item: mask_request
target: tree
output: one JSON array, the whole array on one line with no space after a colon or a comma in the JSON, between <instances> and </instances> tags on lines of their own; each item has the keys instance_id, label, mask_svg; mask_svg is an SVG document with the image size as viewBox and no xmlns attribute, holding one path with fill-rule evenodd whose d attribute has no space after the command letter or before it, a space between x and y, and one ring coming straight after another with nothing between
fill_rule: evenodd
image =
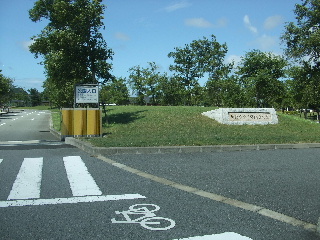
<instances>
[{"instance_id":1,"label":"tree","mask_svg":"<svg viewBox=\"0 0 320 240\"><path fill-rule=\"evenodd\" d=\"M230 97L230 95L233 96L232 99L235 99L234 94L239 96L240 92L235 92L235 87L232 85L236 84L235 78L229 76L231 73L234 64L225 64L221 62L219 65L214 66L214 65L210 67L209 78L205 85L207 98L206 101L206 105L221 106L227 106L227 101L229 105L231 103L230 99L227 99L226 96Z\"/></svg>"},{"instance_id":2,"label":"tree","mask_svg":"<svg viewBox=\"0 0 320 240\"><path fill-rule=\"evenodd\" d=\"M287 23L285 27L285 33L281 37L282 41L286 44L285 52L288 57L293 58L302 62L306 61L310 64L320 67L320 0L303 0L303 4L296 4L294 12L296 16L296 23L292 22Z\"/></svg>"},{"instance_id":3,"label":"tree","mask_svg":"<svg viewBox=\"0 0 320 240\"><path fill-rule=\"evenodd\" d=\"M42 99L41 101L41 96L40 92L36 89L34 88L32 88L28 90L31 103L32 106L36 106L41 105Z\"/></svg>"},{"instance_id":4,"label":"tree","mask_svg":"<svg viewBox=\"0 0 320 240\"><path fill-rule=\"evenodd\" d=\"M238 76L233 75L231 76L226 76L222 78L213 79L206 82L205 88L206 90L206 94L205 105L213 106L226 107L243 107L247 104L245 100L244 90L241 86Z\"/></svg>"},{"instance_id":5,"label":"tree","mask_svg":"<svg viewBox=\"0 0 320 240\"><path fill-rule=\"evenodd\" d=\"M192 89L198 86L198 80L208 74L209 78L214 78L218 69L223 67L224 65L223 61L227 52L227 45L218 43L215 36L211 34L211 39L204 37L203 39L197 40L192 41L191 44L186 44L184 48L180 48L176 47L174 52L170 52L167 56L174 58L174 65L170 65L170 70L175 72L176 76L180 78L180 80L186 88L187 102L189 106L192 102L192 96L195 96Z\"/></svg>"},{"instance_id":6,"label":"tree","mask_svg":"<svg viewBox=\"0 0 320 240\"><path fill-rule=\"evenodd\" d=\"M25 91L25 89L18 87L14 87L12 90L12 104L16 106L23 107L27 106L31 106L30 97L27 91Z\"/></svg>"},{"instance_id":7,"label":"tree","mask_svg":"<svg viewBox=\"0 0 320 240\"><path fill-rule=\"evenodd\" d=\"M295 66L290 69L290 75L292 79L290 83L291 93L295 102L296 107L300 108L306 108L304 109L310 108L318 110L320 103L320 82L319 80L320 76L320 72L316 67L312 67L309 63L305 62L302 66Z\"/></svg>"},{"instance_id":8,"label":"tree","mask_svg":"<svg viewBox=\"0 0 320 240\"><path fill-rule=\"evenodd\" d=\"M126 85L126 79L122 78L117 78L119 79L115 79L111 82L107 83L107 84L102 86L100 93L100 98L102 102L107 103L114 103L118 105L123 105L128 104L129 100L129 93L128 89Z\"/></svg>"},{"instance_id":9,"label":"tree","mask_svg":"<svg viewBox=\"0 0 320 240\"><path fill-rule=\"evenodd\" d=\"M296 16L296 22L289 22L285 27L285 32L281 38L286 45L285 53L290 58L295 61L295 65L291 72L292 80L291 84L293 91L299 91L293 94L295 100L300 102L300 106L305 108L310 107L318 109L320 105L320 85L319 81L320 73L320 0L305 0L300 4L296 4L295 7L294 12ZM297 63L301 65L297 67Z\"/></svg>"},{"instance_id":10,"label":"tree","mask_svg":"<svg viewBox=\"0 0 320 240\"><path fill-rule=\"evenodd\" d=\"M157 72L158 68L158 67L155 62L149 62L149 67L142 69L142 72L144 77L146 89L146 94L147 96L151 96L151 102L152 104L156 104L157 85L158 85L159 81L159 72Z\"/></svg>"},{"instance_id":11,"label":"tree","mask_svg":"<svg viewBox=\"0 0 320 240\"><path fill-rule=\"evenodd\" d=\"M3 71L1 69L0 71L0 107L8 103L10 100L12 96L12 91L14 87L13 86L13 80L9 78L4 76L1 72Z\"/></svg>"},{"instance_id":12,"label":"tree","mask_svg":"<svg viewBox=\"0 0 320 240\"><path fill-rule=\"evenodd\" d=\"M175 106L178 105L183 105L184 103L185 89L183 84L182 83L177 77L173 76L169 77L166 73L159 75L159 82L157 86L157 101L162 105L171 105Z\"/></svg>"},{"instance_id":13,"label":"tree","mask_svg":"<svg viewBox=\"0 0 320 240\"><path fill-rule=\"evenodd\" d=\"M129 73L130 73L128 82L130 85L133 91L136 92L138 101L136 102L142 106L145 102L144 98L147 97L151 96L151 103L156 105L157 86L159 82L160 73L157 71L158 67L155 62L148 62L149 67L143 68L139 66L141 65L135 66L129 69Z\"/></svg>"},{"instance_id":14,"label":"tree","mask_svg":"<svg viewBox=\"0 0 320 240\"><path fill-rule=\"evenodd\" d=\"M30 51L37 57L42 56L47 78L44 87L49 89L51 101L55 102L59 106L69 106L73 104L73 88L75 84L96 83L100 80L104 82L110 80L113 76L110 74L111 64L106 61L112 59L113 51L109 49L100 32L100 30L104 25L102 21L105 8L101 0L37 0L29 13L30 18L34 23L46 18L49 22L39 35L32 37L33 43L30 47Z\"/></svg>"},{"instance_id":15,"label":"tree","mask_svg":"<svg viewBox=\"0 0 320 240\"><path fill-rule=\"evenodd\" d=\"M283 57L274 55L275 54L262 52L259 50L255 50L246 53L246 54L242 59L238 68L238 73L241 77L240 76L240 81L242 86L245 90L246 99L248 103L252 106L259 107L271 107L275 105L280 103L285 90L284 85L281 79L285 77L285 68L287 65L287 61Z\"/></svg>"},{"instance_id":16,"label":"tree","mask_svg":"<svg viewBox=\"0 0 320 240\"><path fill-rule=\"evenodd\" d=\"M129 69L129 73L130 73L128 82L132 89L137 95L137 103L138 105L142 105L146 102L144 102L144 97L146 94L146 88L144 79L141 67L138 65L139 66L135 66Z\"/></svg>"},{"instance_id":17,"label":"tree","mask_svg":"<svg viewBox=\"0 0 320 240\"><path fill-rule=\"evenodd\" d=\"M198 82L198 79L202 77L202 74L198 64L199 63L195 53L192 48L189 44L186 44L184 48L180 48L178 47L174 48L176 52L170 52L168 55L169 59L170 57L174 58L174 61L175 65L170 65L169 70L175 72L175 78L182 82L186 90L187 101L187 105L191 105L191 91L193 87L195 87Z\"/></svg>"}]
</instances>

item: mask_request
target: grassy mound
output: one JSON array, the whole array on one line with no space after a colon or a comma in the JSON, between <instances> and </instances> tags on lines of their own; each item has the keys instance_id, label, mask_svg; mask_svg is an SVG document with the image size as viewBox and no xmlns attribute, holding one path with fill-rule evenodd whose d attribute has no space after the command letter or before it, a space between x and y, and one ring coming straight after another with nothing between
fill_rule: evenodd
<instances>
[{"instance_id":1,"label":"grassy mound","mask_svg":"<svg viewBox=\"0 0 320 240\"><path fill-rule=\"evenodd\" d=\"M280 113L278 114L279 124L275 125L248 125L236 126L219 124L219 123L207 117L201 115L202 112L211 110L214 108L200 107L160 106L113 106L108 108L108 124L104 123L104 137L100 138L87 138L93 145L101 147L129 147L133 146L137 147L152 146L179 146L184 145L188 146L199 145L235 145L258 144L304 143L319 142L320 131L320 127L317 123L297 117Z\"/></svg>"}]
</instances>

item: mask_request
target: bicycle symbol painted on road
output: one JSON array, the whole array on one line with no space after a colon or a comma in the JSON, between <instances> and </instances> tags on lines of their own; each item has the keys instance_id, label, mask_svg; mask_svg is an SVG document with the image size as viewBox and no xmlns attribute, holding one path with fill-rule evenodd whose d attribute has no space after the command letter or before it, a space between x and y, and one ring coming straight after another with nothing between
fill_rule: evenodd
<instances>
[{"instance_id":1,"label":"bicycle symbol painted on road","mask_svg":"<svg viewBox=\"0 0 320 240\"><path fill-rule=\"evenodd\" d=\"M149 230L167 230L173 228L175 225L175 221L169 218L157 217L155 213L153 213L157 211L161 208L157 205L153 204L136 204L129 207L129 210L123 211L122 212L118 211L114 212L117 214L122 214L125 219L126 220L120 221L122 220L119 221L114 218L110 219L112 223L136 223Z\"/></svg>"}]
</instances>

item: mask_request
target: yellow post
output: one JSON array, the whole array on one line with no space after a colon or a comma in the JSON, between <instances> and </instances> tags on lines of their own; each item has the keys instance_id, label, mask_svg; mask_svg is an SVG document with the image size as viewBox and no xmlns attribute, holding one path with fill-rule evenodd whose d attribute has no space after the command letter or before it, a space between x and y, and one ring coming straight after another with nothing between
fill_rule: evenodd
<instances>
[{"instance_id":1,"label":"yellow post","mask_svg":"<svg viewBox=\"0 0 320 240\"><path fill-rule=\"evenodd\" d=\"M90 136L99 136L101 135L102 127L101 129L102 123L102 121L101 116L102 118L101 110L99 109L87 109L87 135Z\"/></svg>"},{"instance_id":2,"label":"yellow post","mask_svg":"<svg viewBox=\"0 0 320 240\"><path fill-rule=\"evenodd\" d=\"M86 113L86 109L74 109L73 112L73 124L74 126L73 135L78 136L82 136L87 135L86 127L87 125Z\"/></svg>"},{"instance_id":3,"label":"yellow post","mask_svg":"<svg viewBox=\"0 0 320 240\"><path fill-rule=\"evenodd\" d=\"M83 108L73 108L75 109L67 108L63 108L62 111L61 134L61 138L63 141L66 137L93 136L102 136L102 112L100 109L96 108L87 109Z\"/></svg>"},{"instance_id":4,"label":"yellow post","mask_svg":"<svg viewBox=\"0 0 320 240\"><path fill-rule=\"evenodd\" d=\"M68 108L64 108L63 110L62 108L62 116L61 129L61 133L63 140L66 136L70 136L73 135L73 109Z\"/></svg>"}]
</instances>

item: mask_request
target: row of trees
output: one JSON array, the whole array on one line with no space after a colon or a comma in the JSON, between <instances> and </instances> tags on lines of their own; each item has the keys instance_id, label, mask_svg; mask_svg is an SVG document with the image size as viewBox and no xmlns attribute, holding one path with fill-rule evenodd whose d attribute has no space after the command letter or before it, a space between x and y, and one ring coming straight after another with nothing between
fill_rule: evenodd
<instances>
[{"instance_id":1,"label":"row of trees","mask_svg":"<svg viewBox=\"0 0 320 240\"><path fill-rule=\"evenodd\" d=\"M258 107L282 107L313 108L318 109L320 105L320 10L320 0L303 0L301 4L296 4L294 11L296 18L296 22L290 22L286 24L284 34L280 37L285 46L285 56L277 56L271 53L254 50L246 53L242 58L238 66L224 63L228 45L218 43L214 35L209 39L205 38L193 41L182 48L175 48L174 52L169 52L168 57L173 58L175 63L169 67L173 73L170 77L165 73L159 73L155 63L148 63L149 67L143 68L136 66L129 70L130 74L128 82L137 95L139 104L144 104L144 96L151 96L151 103L156 104L185 105L196 105L200 104L231 107L243 107L247 106ZM207 80L204 87L199 85L199 80L204 78Z\"/></svg>"},{"instance_id":2,"label":"row of trees","mask_svg":"<svg viewBox=\"0 0 320 240\"><path fill-rule=\"evenodd\" d=\"M135 66L129 70L130 74L127 82L137 95L137 104L145 104L146 95L151 97L150 104L173 105L206 105L232 107L268 107L275 106L279 107L290 102L289 88L284 78L287 76L287 69L288 63L283 57L257 50L246 53L237 67L232 63L225 63L225 57L227 52L227 48L226 44L219 44L216 39L212 34L211 39L204 38L200 40L196 40L182 48L175 48L176 52L171 52L168 56L174 58L174 64L169 67L174 73L170 76L166 73L159 73L156 63L150 62L146 68ZM204 86L200 86L199 81L204 78L207 79Z\"/></svg>"},{"instance_id":3,"label":"row of trees","mask_svg":"<svg viewBox=\"0 0 320 240\"><path fill-rule=\"evenodd\" d=\"M0 72L0 111L2 107L15 106L35 106L40 105L45 98L44 99L43 93L40 93L37 89L33 88L30 89L26 91L22 88L17 87L13 84L14 80L10 78L5 76L1 73L2 71L1 69Z\"/></svg>"},{"instance_id":4,"label":"row of trees","mask_svg":"<svg viewBox=\"0 0 320 240\"><path fill-rule=\"evenodd\" d=\"M32 37L34 43L30 46L30 50L36 57L42 57L46 75L46 80L44 84L44 94L55 106L64 107L73 106L73 89L75 84L102 83L101 96L101 101L122 104L128 103L130 94L128 87L135 92L137 104L177 105L206 105L230 107L318 107L320 103L320 87L319 83L320 69L320 0L303 0L302 4L297 4L295 8L296 22L291 22L286 24L282 40L285 45L285 56L278 56L271 53L254 50L247 52L236 67L234 63L226 63L227 43L220 44L214 35L193 41L183 47L177 47L167 55L174 60L169 69L170 73L165 72L161 73L155 62L149 62L144 68L138 65L130 68L128 78L117 78L110 74L113 51L109 49L99 30L105 29L102 21L105 9L102 0L37 0L29 13L30 19L35 22L47 19L49 24L36 36ZM1 102L5 101L6 86L1 81ZM206 82L202 87L198 82Z\"/></svg>"}]
</instances>

